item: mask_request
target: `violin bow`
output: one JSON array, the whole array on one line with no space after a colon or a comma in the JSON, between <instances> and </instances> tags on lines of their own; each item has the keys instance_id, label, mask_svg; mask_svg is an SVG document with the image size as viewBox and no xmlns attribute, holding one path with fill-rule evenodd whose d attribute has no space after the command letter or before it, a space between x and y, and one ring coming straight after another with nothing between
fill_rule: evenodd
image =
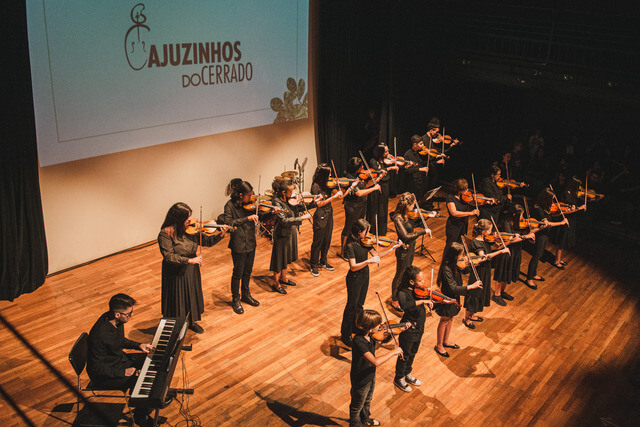
<instances>
[{"instance_id":1,"label":"violin bow","mask_svg":"<svg viewBox=\"0 0 640 427\"><path fill-rule=\"evenodd\" d=\"M585 194L584 199L585 197L585 210L586 210L588 195L588 181L590 170L591 169L587 170L585 181L585 191L584 189Z\"/></svg>"},{"instance_id":2,"label":"violin bow","mask_svg":"<svg viewBox=\"0 0 640 427\"><path fill-rule=\"evenodd\" d=\"M507 178L507 184L506 182L507 192L509 196L510 194L510 188L509 184L510 180L509 173L508 162L509 161L505 162L505 167Z\"/></svg>"},{"instance_id":3,"label":"violin bow","mask_svg":"<svg viewBox=\"0 0 640 427\"><path fill-rule=\"evenodd\" d=\"M434 271L434 267L432 266L431 274L430 291L429 299L433 306L433 283ZM428 308L429 314L428 312L429 317L431 314L431 307L427 306Z\"/></svg>"},{"instance_id":4,"label":"violin bow","mask_svg":"<svg viewBox=\"0 0 640 427\"><path fill-rule=\"evenodd\" d=\"M507 247L503 239L495 221L493 217L493 216L490 215L491 220L496 231L496 232L500 238L501 242L502 242L503 248L505 248Z\"/></svg>"},{"instance_id":5,"label":"violin bow","mask_svg":"<svg viewBox=\"0 0 640 427\"><path fill-rule=\"evenodd\" d=\"M556 206L560 212L564 220L565 219L566 221L566 217L564 213L561 208L561 206L555 194L555 192L551 184L549 186L550 190L551 189ZM567 226L569 229L569 225L567 222Z\"/></svg>"},{"instance_id":6,"label":"violin bow","mask_svg":"<svg viewBox=\"0 0 640 427\"><path fill-rule=\"evenodd\" d=\"M427 168L429 168L430 159L431 155L431 151L433 139L430 136L429 138L429 148L427 154Z\"/></svg>"},{"instance_id":7,"label":"violin bow","mask_svg":"<svg viewBox=\"0 0 640 427\"><path fill-rule=\"evenodd\" d=\"M376 294L378 298L387 327L387 329L394 341L395 347L396 349L399 345L399 344L390 326L386 311L382 302L379 294L376 290ZM401 359L404 359L403 355L399 355Z\"/></svg>"},{"instance_id":8,"label":"violin bow","mask_svg":"<svg viewBox=\"0 0 640 427\"><path fill-rule=\"evenodd\" d=\"M359 154L366 168L370 178L374 184L374 186L378 182L374 179L369 167L369 166L362 152L363 151L359 151ZM382 190L380 189L379 191L381 192Z\"/></svg>"},{"instance_id":9,"label":"violin bow","mask_svg":"<svg viewBox=\"0 0 640 427\"><path fill-rule=\"evenodd\" d=\"M444 127L443 126L442 139L442 152L443 156L445 152L445 138L446 132Z\"/></svg>"},{"instance_id":10,"label":"violin bow","mask_svg":"<svg viewBox=\"0 0 640 427\"><path fill-rule=\"evenodd\" d=\"M417 212L422 221L424 229L429 232L431 238L432 238L432 234L430 233L430 229L429 229L423 216L420 208L418 202L417 198L415 194L412 194L414 198L416 207L417 208Z\"/></svg>"},{"instance_id":11,"label":"violin bow","mask_svg":"<svg viewBox=\"0 0 640 427\"><path fill-rule=\"evenodd\" d=\"M202 204L200 207L200 215L199 226L195 228L197 231L199 227L200 228L199 233L199 251L198 255L201 256L202 252Z\"/></svg>"},{"instance_id":12,"label":"violin bow","mask_svg":"<svg viewBox=\"0 0 640 427\"><path fill-rule=\"evenodd\" d=\"M472 180L474 196L475 206L476 204L476 209L479 210L477 199L476 187L475 182L474 175L472 172Z\"/></svg>"},{"instance_id":13,"label":"violin bow","mask_svg":"<svg viewBox=\"0 0 640 427\"><path fill-rule=\"evenodd\" d=\"M397 137L394 136L394 154L395 166L398 167L397 153L397 149L396 142Z\"/></svg>"},{"instance_id":14,"label":"violin bow","mask_svg":"<svg viewBox=\"0 0 640 427\"><path fill-rule=\"evenodd\" d=\"M378 217L376 213L375 217L376 233L376 254L379 258L380 255L379 248L379 243L378 224ZM378 263L378 268L380 267L380 263Z\"/></svg>"},{"instance_id":15,"label":"violin bow","mask_svg":"<svg viewBox=\"0 0 640 427\"><path fill-rule=\"evenodd\" d=\"M466 255L473 272L477 280L480 281L477 271L470 256L470 254L467 246L465 240L464 236L462 236L462 242L465 252Z\"/></svg>"}]
</instances>

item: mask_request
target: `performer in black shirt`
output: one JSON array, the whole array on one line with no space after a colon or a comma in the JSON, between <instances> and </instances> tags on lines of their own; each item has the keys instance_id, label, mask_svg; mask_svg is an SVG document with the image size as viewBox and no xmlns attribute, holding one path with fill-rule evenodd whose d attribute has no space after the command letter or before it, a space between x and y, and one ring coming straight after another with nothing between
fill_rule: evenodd
<instances>
[{"instance_id":1,"label":"performer in black shirt","mask_svg":"<svg viewBox=\"0 0 640 427\"><path fill-rule=\"evenodd\" d=\"M429 169L427 162L428 157L420 155L419 152L425 148L424 146L422 137L418 135L413 135L411 138L412 147L404 154L405 161L411 162L411 165L404 170L409 176L408 188L411 193L415 194L419 201L422 199L427 189L427 176Z\"/></svg>"},{"instance_id":2,"label":"performer in black shirt","mask_svg":"<svg viewBox=\"0 0 640 427\"><path fill-rule=\"evenodd\" d=\"M87 372L93 384L97 387L109 389L133 388L137 380L136 370L142 367L147 353L155 349L150 343L140 343L124 338L124 324L129 321L133 313L134 299L128 295L120 293L113 296L109 302L109 311L102 314L91 329L88 339L87 362ZM136 424L145 426L149 424L149 410L142 408L134 408L134 420ZM140 350L144 353L125 353L123 349Z\"/></svg>"},{"instance_id":3,"label":"performer in black shirt","mask_svg":"<svg viewBox=\"0 0 640 427\"><path fill-rule=\"evenodd\" d=\"M439 133L440 129L440 122L437 117L433 117L428 124L428 129L425 135L422 136L423 145L428 149L429 147L438 149L441 153L435 158L431 157L428 163L428 172L425 183L425 192L436 187L439 173L439 169L443 167L445 162L445 157L437 146L438 143L442 141L439 137L442 138ZM432 209L429 207L425 206L425 209ZM422 197L418 196L421 202Z\"/></svg>"},{"instance_id":4,"label":"performer in black shirt","mask_svg":"<svg viewBox=\"0 0 640 427\"><path fill-rule=\"evenodd\" d=\"M397 172L400 167L393 165L388 166L384 163L389 154L388 148L383 142L374 147L373 156L370 160L369 166L383 177L378 182L381 188L381 192L373 192L368 196L367 216L367 220L375 229L375 222L377 217L378 225L378 231L381 236L386 235L387 231L388 214L388 210L390 191L389 184L391 172Z\"/></svg>"},{"instance_id":5,"label":"performer in black shirt","mask_svg":"<svg viewBox=\"0 0 640 427\"><path fill-rule=\"evenodd\" d=\"M495 203L487 202L479 207L480 213L479 219L492 219L498 224L500 210L504 208L506 202L512 200L511 194L505 195L500 187L496 183L501 177L501 171L499 167L491 165L489 169L489 175L482 180L479 187L478 192L482 193L485 197L494 199Z\"/></svg>"},{"instance_id":6,"label":"performer in black shirt","mask_svg":"<svg viewBox=\"0 0 640 427\"><path fill-rule=\"evenodd\" d=\"M219 216L219 222L237 228L230 235L229 247L234 264L231 281L232 307L235 313L240 314L244 313L241 301L253 306L258 306L259 302L252 297L249 286L255 257L256 241L256 225L260 221L255 209L246 209L242 206L251 205L251 199L253 195L253 188L249 182L239 180L234 180L229 184L230 194L230 199L225 205L223 214Z\"/></svg>"},{"instance_id":7,"label":"performer in black shirt","mask_svg":"<svg viewBox=\"0 0 640 427\"><path fill-rule=\"evenodd\" d=\"M424 299L416 299L412 290L416 287L425 288L423 274L418 267L412 265L407 267L404 272L398 292L398 300L404 312L401 323L410 322L412 327L400 333L398 340L400 348L403 350L403 358L398 358L396 362L394 384L403 391L408 392L412 390L411 385L419 386L423 383L411 374L413 362L419 348L423 333L427 315L426 306L428 306L430 311L433 307L432 301Z\"/></svg>"},{"instance_id":8,"label":"performer in black shirt","mask_svg":"<svg viewBox=\"0 0 640 427\"><path fill-rule=\"evenodd\" d=\"M461 178L452 182L452 194L447 195L447 208L449 212L445 228L446 240L445 250L452 242L461 242L462 235L466 235L468 226L468 216L479 215L479 210L473 208L461 200L461 195L468 190L468 183L465 179Z\"/></svg>"},{"instance_id":9,"label":"performer in black shirt","mask_svg":"<svg viewBox=\"0 0 640 427\"><path fill-rule=\"evenodd\" d=\"M356 319L357 333L353 340L352 359L350 374L351 390L350 389L351 401L349 408L350 416L349 427L357 427L362 425L373 426L381 426L380 422L370 417L370 404L375 386L376 367L387 361L396 355L402 355L402 347L397 347L382 356L375 356L376 345L371 336L380 326L382 322L381 314L374 310L364 310L359 313Z\"/></svg>"}]
</instances>

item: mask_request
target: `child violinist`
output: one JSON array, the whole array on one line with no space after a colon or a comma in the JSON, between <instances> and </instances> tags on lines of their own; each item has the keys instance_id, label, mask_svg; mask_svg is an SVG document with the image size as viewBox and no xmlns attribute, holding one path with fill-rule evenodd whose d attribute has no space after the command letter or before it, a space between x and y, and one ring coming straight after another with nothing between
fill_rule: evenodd
<instances>
[{"instance_id":1,"label":"child violinist","mask_svg":"<svg viewBox=\"0 0 640 427\"><path fill-rule=\"evenodd\" d=\"M468 329L475 329L474 322L482 322L483 318L476 315L476 313L482 312L484 308L490 306L491 296L491 258L495 256L509 252L509 248L503 248L494 252L491 251L491 245L485 241L485 238L491 234L493 230L493 226L490 220L486 219L481 219L473 226L473 238L469 245L469 249L470 253L479 256L479 262L475 268L478 278L472 271L469 276L469 285L478 280L482 282L483 288L469 291L464 301L465 315L462 322Z\"/></svg>"},{"instance_id":2,"label":"child violinist","mask_svg":"<svg viewBox=\"0 0 640 427\"><path fill-rule=\"evenodd\" d=\"M386 251L379 254L376 251L375 242L367 241L366 237L370 227L369 223L363 219L358 219L353 225L345 249L345 256L349 263L349 270L346 277L347 296L347 300L343 315L341 327L341 341L350 348L352 344L352 336L354 329L356 315L362 311L369 285L369 264L379 263L380 259L400 246L403 242L399 242ZM372 254L372 258L369 258L369 254Z\"/></svg>"},{"instance_id":3,"label":"child violinist","mask_svg":"<svg viewBox=\"0 0 640 427\"><path fill-rule=\"evenodd\" d=\"M455 300L455 302L444 304L439 304L436 308L436 313L441 317L437 329L437 343L434 349L437 354L443 357L450 357L445 348L460 349L458 345L450 342L450 332L453 321L453 317L459 313L460 309L459 301L461 295L466 296L470 290L482 288L482 284L480 280L468 285L463 286L461 270L465 270L468 266L468 262L461 265L461 269L457 264L458 258L463 257L465 252L462 244L455 242L445 248L443 259L438 274L437 283L441 290L442 294Z\"/></svg>"},{"instance_id":4,"label":"child violinist","mask_svg":"<svg viewBox=\"0 0 640 427\"><path fill-rule=\"evenodd\" d=\"M452 194L447 195L446 204L449 214L447 219L445 228L446 240L445 250L452 242L460 242L463 235L466 235L468 226L468 217L475 215L479 215L479 210L463 202L461 198L463 193L468 192L468 183L465 179L461 178L452 182Z\"/></svg>"},{"instance_id":5,"label":"child violinist","mask_svg":"<svg viewBox=\"0 0 640 427\"><path fill-rule=\"evenodd\" d=\"M357 332L353 340L352 361L350 373L351 391L350 389L351 401L349 408L349 426L381 426L380 422L370 417L370 403L374 392L376 368L396 355L402 355L402 347L397 347L383 355L375 356L376 344L372 338L372 334L378 330L382 323L381 315L377 311L368 309L360 312L356 319Z\"/></svg>"},{"instance_id":6,"label":"child violinist","mask_svg":"<svg viewBox=\"0 0 640 427\"><path fill-rule=\"evenodd\" d=\"M338 188L333 196L331 189L326 186L331 173L331 169L326 163L322 163L317 167L313 177L311 190L310 193L315 196L321 196L320 200L316 201L316 209L313 215L313 239L310 254L310 271L313 276L319 276L318 268L321 267L329 271L333 271L334 267L329 264L327 258L331 242L333 227L333 214L332 201L343 198L343 192Z\"/></svg>"},{"instance_id":7,"label":"child violinist","mask_svg":"<svg viewBox=\"0 0 640 427\"><path fill-rule=\"evenodd\" d=\"M378 224L378 230L380 235L386 235L387 231L388 213L388 208L390 193L390 172L399 170L399 166L390 163L388 166L385 160L389 155L389 150L386 144L380 143L373 148L373 156L370 160L370 167L379 174L383 175L379 182L381 188L381 192L372 192L368 198L367 215L367 221L375 227L376 217Z\"/></svg>"},{"instance_id":8,"label":"child violinist","mask_svg":"<svg viewBox=\"0 0 640 427\"><path fill-rule=\"evenodd\" d=\"M276 221L273 233L273 240L270 269L274 274L274 283L273 287L274 291L285 295L287 292L282 285L293 286L297 284L287 278L287 266L298 259L298 253L297 234L296 229L303 221L311 218L311 214L307 212L298 217L298 206L292 207L289 202L293 195L294 185L288 180L276 180L272 185L274 191L273 204L281 209L276 214Z\"/></svg>"},{"instance_id":9,"label":"child violinist","mask_svg":"<svg viewBox=\"0 0 640 427\"><path fill-rule=\"evenodd\" d=\"M416 288L425 289L423 274L418 267L411 265L405 269L398 291L398 300L404 313L400 323L408 322L413 326L401 332L398 339L399 345L403 353L403 358L398 358L396 362L394 384L404 392L408 392L412 391L411 385L420 386L422 382L411 374L413 362L419 348L424 331L427 314L426 306L429 308L429 316L433 307L433 302L427 299L417 299L413 291Z\"/></svg>"}]
</instances>

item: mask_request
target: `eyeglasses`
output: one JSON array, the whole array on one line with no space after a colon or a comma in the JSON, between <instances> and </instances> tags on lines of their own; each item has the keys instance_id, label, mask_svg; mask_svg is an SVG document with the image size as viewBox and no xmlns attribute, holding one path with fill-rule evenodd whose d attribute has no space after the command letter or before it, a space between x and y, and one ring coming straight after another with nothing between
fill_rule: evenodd
<instances>
[{"instance_id":1,"label":"eyeglasses","mask_svg":"<svg viewBox=\"0 0 640 427\"><path fill-rule=\"evenodd\" d=\"M118 313L129 318L131 317L133 313L133 308L129 313L117 312Z\"/></svg>"}]
</instances>

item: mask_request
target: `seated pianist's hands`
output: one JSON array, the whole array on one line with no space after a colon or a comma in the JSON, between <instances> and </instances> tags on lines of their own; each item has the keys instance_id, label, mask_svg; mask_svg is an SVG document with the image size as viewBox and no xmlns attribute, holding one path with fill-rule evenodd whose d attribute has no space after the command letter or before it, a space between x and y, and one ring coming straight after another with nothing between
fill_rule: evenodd
<instances>
[{"instance_id":1,"label":"seated pianist's hands","mask_svg":"<svg viewBox=\"0 0 640 427\"><path fill-rule=\"evenodd\" d=\"M129 377L135 374L136 370L136 368L134 367L130 367L126 369L125 370L125 376Z\"/></svg>"},{"instance_id":2,"label":"seated pianist's hands","mask_svg":"<svg viewBox=\"0 0 640 427\"><path fill-rule=\"evenodd\" d=\"M149 353L155 349L151 344L147 343L144 343L140 345L140 349L145 353Z\"/></svg>"}]
</instances>

